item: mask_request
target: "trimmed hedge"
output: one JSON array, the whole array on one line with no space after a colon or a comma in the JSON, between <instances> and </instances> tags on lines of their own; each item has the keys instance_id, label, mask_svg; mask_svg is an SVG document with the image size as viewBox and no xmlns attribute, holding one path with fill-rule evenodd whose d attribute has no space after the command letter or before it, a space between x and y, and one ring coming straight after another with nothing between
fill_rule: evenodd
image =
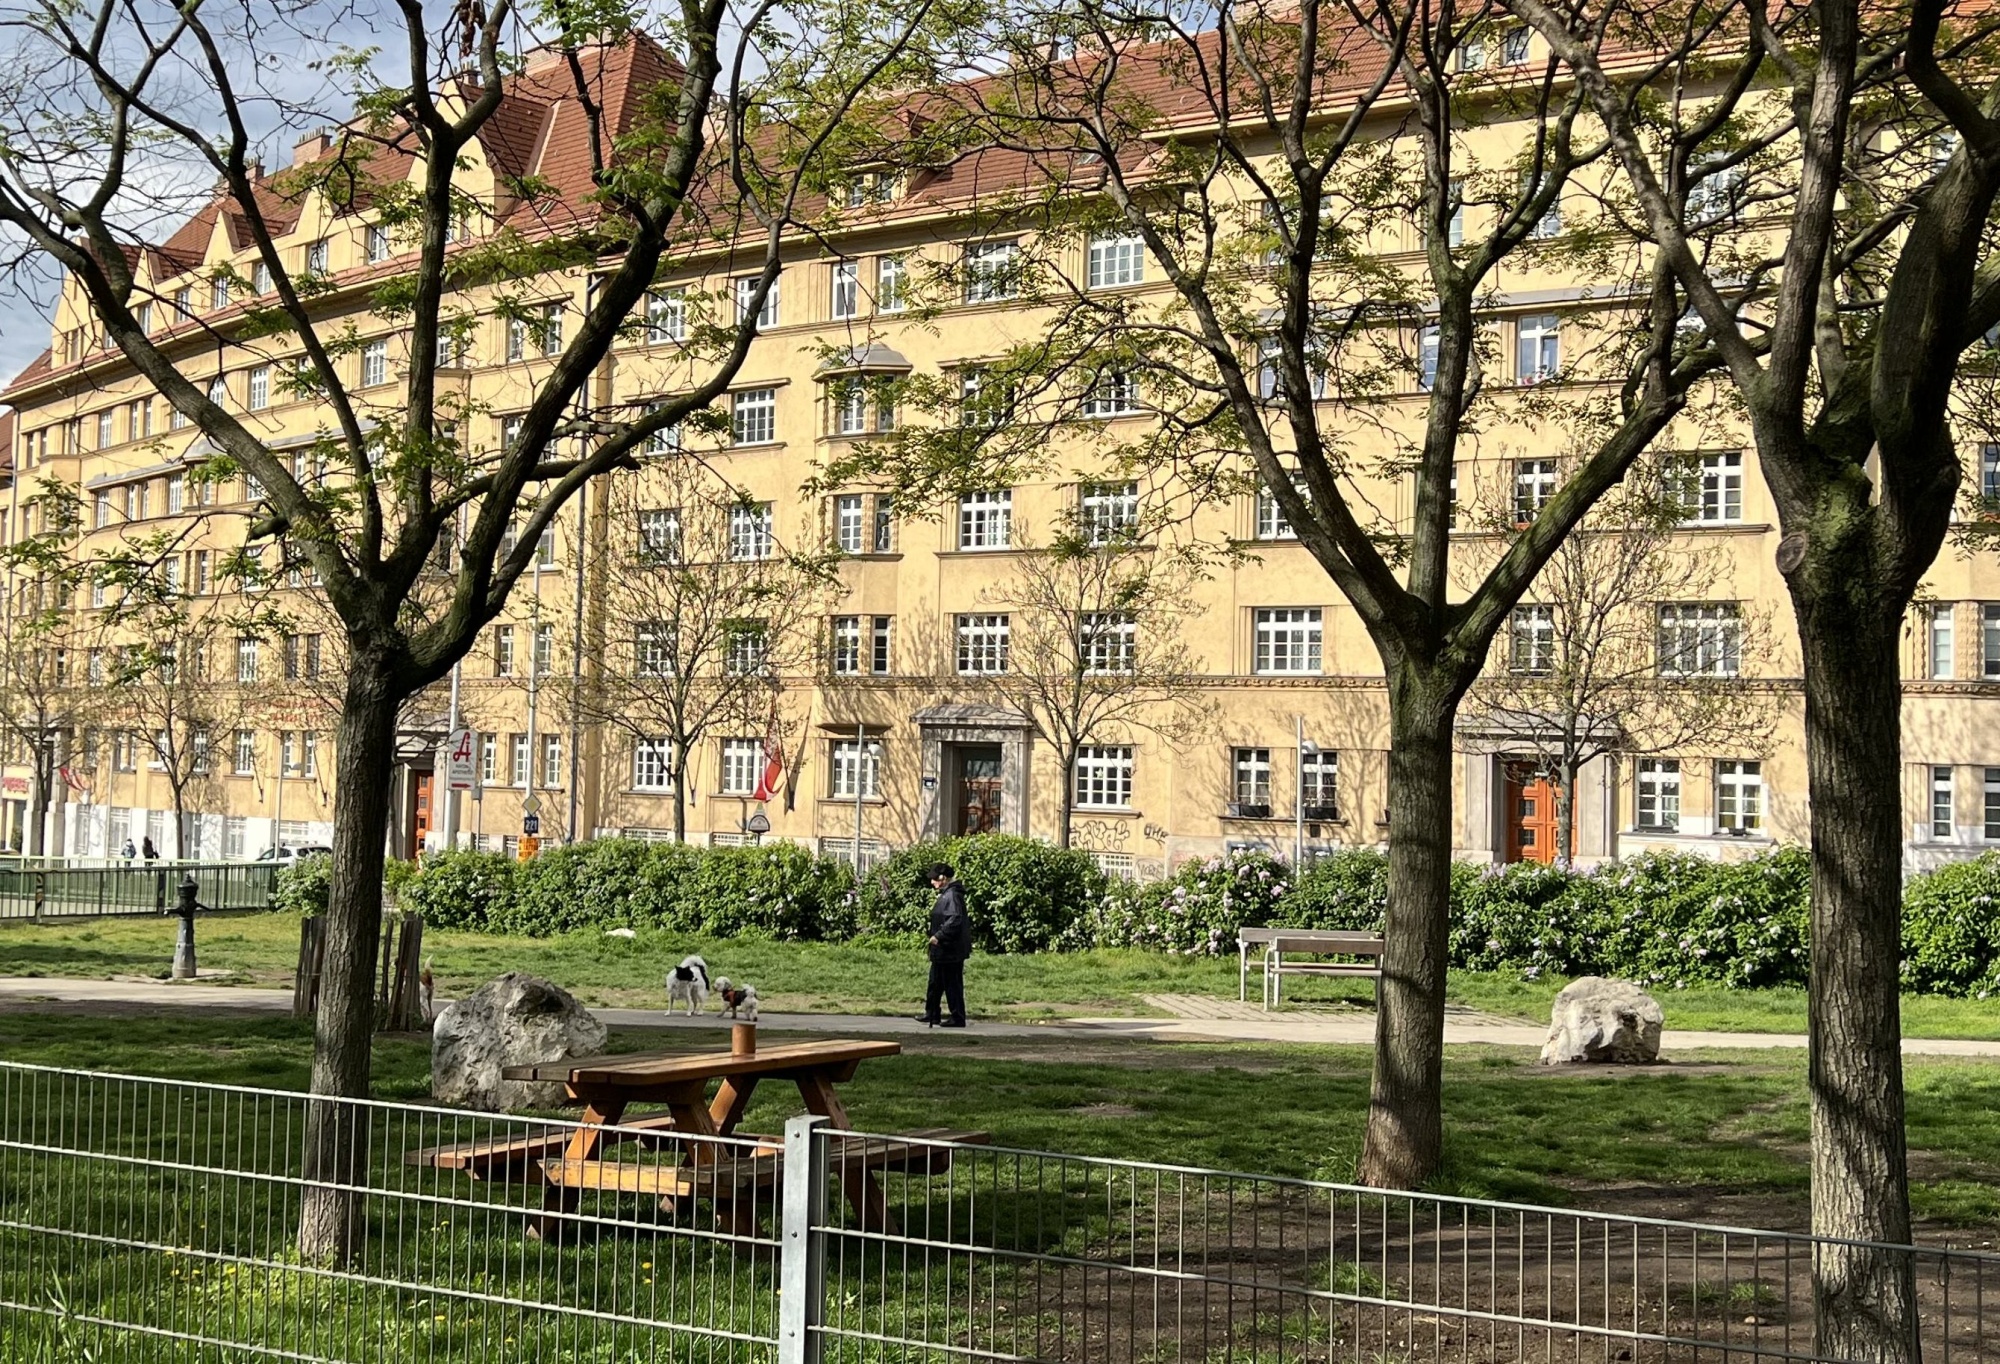
<instances>
[{"instance_id":1,"label":"trimmed hedge","mask_svg":"<svg viewBox=\"0 0 2000 1364\"><path fill-rule=\"evenodd\" d=\"M1062 849L1017 836L988 834L927 841L899 851L866 878L860 892L860 920L865 932L909 936L927 933L935 893L924 879L929 866L941 862L953 867L964 889L976 947L986 952L1011 954L1092 946L1095 936L1082 930L1109 893L1109 881L1087 853Z\"/></svg>"},{"instance_id":2,"label":"trimmed hedge","mask_svg":"<svg viewBox=\"0 0 2000 1364\"><path fill-rule=\"evenodd\" d=\"M965 885L976 945L990 954L1123 946L1214 957L1234 952L1238 927L1269 925L1379 931L1387 906L1387 857L1376 850L1346 851L1318 860L1296 877L1288 864L1258 852L1189 860L1163 881L1142 885L1108 880L1088 855L1012 836L985 835L926 842L902 850L856 885L848 867L787 843L711 849L610 839L551 849L529 864L471 851L432 855L400 881L399 901L435 926L541 936L592 927L650 928L689 934L836 941L863 934L911 937L925 933L933 895L922 875L933 862L951 863ZM1809 857L1798 847L1724 863L1689 854L1646 854L1584 872L1526 863L1501 866L1458 864L1452 872L1449 960L1454 967L1539 974L1612 974L1671 988L1704 981L1735 987L1802 986L1807 979ZM1914 992L2000 995L2000 855L1990 854L1912 879L1905 894L1903 981ZM312 912L325 904L325 867L310 862L280 876L279 906Z\"/></svg>"}]
</instances>

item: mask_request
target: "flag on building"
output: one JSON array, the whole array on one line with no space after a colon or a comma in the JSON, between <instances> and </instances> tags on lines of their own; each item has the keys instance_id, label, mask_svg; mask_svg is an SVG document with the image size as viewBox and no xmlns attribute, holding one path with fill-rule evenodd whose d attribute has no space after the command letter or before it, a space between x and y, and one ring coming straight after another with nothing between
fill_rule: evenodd
<instances>
[{"instance_id":1,"label":"flag on building","mask_svg":"<svg viewBox=\"0 0 2000 1364\"><path fill-rule=\"evenodd\" d=\"M770 801L775 795L784 779L783 749L778 724L777 710L774 704L763 742L763 765L752 798L758 801Z\"/></svg>"}]
</instances>

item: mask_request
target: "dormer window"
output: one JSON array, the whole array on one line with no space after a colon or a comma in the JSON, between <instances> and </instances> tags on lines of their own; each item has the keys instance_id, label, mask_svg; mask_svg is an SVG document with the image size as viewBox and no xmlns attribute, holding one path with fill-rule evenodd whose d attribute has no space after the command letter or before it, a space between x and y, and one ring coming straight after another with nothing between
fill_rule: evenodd
<instances>
[{"instance_id":1,"label":"dormer window","mask_svg":"<svg viewBox=\"0 0 2000 1364\"><path fill-rule=\"evenodd\" d=\"M305 266L307 273L321 275L327 273L329 265L329 242L323 238L312 242L306 247Z\"/></svg>"},{"instance_id":2,"label":"dormer window","mask_svg":"<svg viewBox=\"0 0 2000 1364\"><path fill-rule=\"evenodd\" d=\"M253 265L251 277L253 294L261 296L272 292L273 279L269 266L260 260Z\"/></svg>"},{"instance_id":3,"label":"dormer window","mask_svg":"<svg viewBox=\"0 0 2000 1364\"><path fill-rule=\"evenodd\" d=\"M217 276L211 283L211 310L220 310L229 306L231 297L230 292L230 282L228 276Z\"/></svg>"},{"instance_id":4,"label":"dormer window","mask_svg":"<svg viewBox=\"0 0 2000 1364\"><path fill-rule=\"evenodd\" d=\"M369 264L379 263L388 259L390 252L390 242L388 228L378 225L371 225L365 231L365 259Z\"/></svg>"},{"instance_id":5,"label":"dormer window","mask_svg":"<svg viewBox=\"0 0 2000 1364\"><path fill-rule=\"evenodd\" d=\"M900 196L900 175L889 171L871 171L860 174L846 185L843 198L846 207L855 208L890 202Z\"/></svg>"}]
</instances>

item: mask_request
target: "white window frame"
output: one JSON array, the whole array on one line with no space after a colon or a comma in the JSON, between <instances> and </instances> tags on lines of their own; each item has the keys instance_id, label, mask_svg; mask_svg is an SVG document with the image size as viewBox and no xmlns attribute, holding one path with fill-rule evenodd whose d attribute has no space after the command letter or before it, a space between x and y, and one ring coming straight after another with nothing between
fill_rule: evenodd
<instances>
[{"instance_id":1,"label":"white window frame","mask_svg":"<svg viewBox=\"0 0 2000 1364\"><path fill-rule=\"evenodd\" d=\"M737 562L761 561L772 557L775 545L772 502L750 504L736 503L730 507L728 527L730 560Z\"/></svg>"},{"instance_id":2,"label":"white window frame","mask_svg":"<svg viewBox=\"0 0 2000 1364\"><path fill-rule=\"evenodd\" d=\"M1008 670L1011 635L1011 618L1006 613L964 613L955 617L956 670L960 675L971 676L1005 674Z\"/></svg>"},{"instance_id":3,"label":"white window frame","mask_svg":"<svg viewBox=\"0 0 2000 1364\"><path fill-rule=\"evenodd\" d=\"M1146 248L1142 237L1135 231L1127 231L1093 234L1088 242L1086 257L1086 289L1101 290L1132 286L1145 282Z\"/></svg>"},{"instance_id":4,"label":"white window frame","mask_svg":"<svg viewBox=\"0 0 2000 1364\"><path fill-rule=\"evenodd\" d=\"M1708 526L1740 523L1743 519L1743 459L1740 452L1713 452L1686 456L1676 461L1670 475L1676 479L1675 491L1682 508L1682 524Z\"/></svg>"},{"instance_id":5,"label":"white window frame","mask_svg":"<svg viewBox=\"0 0 2000 1364\"><path fill-rule=\"evenodd\" d=\"M1765 791L1760 761L1718 760L1715 766L1715 792L1716 826L1719 832L1738 833L1755 833L1764 826Z\"/></svg>"},{"instance_id":6,"label":"white window frame","mask_svg":"<svg viewBox=\"0 0 2000 1364\"><path fill-rule=\"evenodd\" d=\"M964 552L982 552L1009 549L1011 545L1012 489L978 491L961 497L958 502L956 548Z\"/></svg>"},{"instance_id":7,"label":"white window frame","mask_svg":"<svg viewBox=\"0 0 2000 1364\"><path fill-rule=\"evenodd\" d=\"M685 340L687 313L685 288L675 288L653 292L648 298L646 339L648 344L678 343Z\"/></svg>"},{"instance_id":8,"label":"white window frame","mask_svg":"<svg viewBox=\"0 0 2000 1364\"><path fill-rule=\"evenodd\" d=\"M1983 815L1982 834L1987 841L2000 841L2000 768L1987 767L1983 769Z\"/></svg>"},{"instance_id":9,"label":"white window frame","mask_svg":"<svg viewBox=\"0 0 2000 1364\"><path fill-rule=\"evenodd\" d=\"M240 776L254 775L256 768L255 730L240 728L234 731L232 749L232 774Z\"/></svg>"},{"instance_id":10,"label":"white window frame","mask_svg":"<svg viewBox=\"0 0 2000 1364\"><path fill-rule=\"evenodd\" d=\"M776 388L740 390L732 395L731 426L732 445L750 446L776 443Z\"/></svg>"},{"instance_id":11,"label":"white window frame","mask_svg":"<svg viewBox=\"0 0 2000 1364\"><path fill-rule=\"evenodd\" d=\"M271 398L270 383L270 368L267 364L253 367L249 370L248 385L248 408L255 412L269 407Z\"/></svg>"},{"instance_id":12,"label":"white window frame","mask_svg":"<svg viewBox=\"0 0 2000 1364\"><path fill-rule=\"evenodd\" d=\"M1554 495L1560 483L1560 472L1555 459L1529 459L1514 461L1513 514L1516 525L1525 525L1532 521Z\"/></svg>"},{"instance_id":13,"label":"white window frame","mask_svg":"<svg viewBox=\"0 0 2000 1364\"><path fill-rule=\"evenodd\" d=\"M361 383L363 387L372 387L386 383L388 379L387 339L378 338L364 343L361 352Z\"/></svg>"},{"instance_id":14,"label":"white window frame","mask_svg":"<svg viewBox=\"0 0 2000 1364\"><path fill-rule=\"evenodd\" d=\"M864 801L881 799L883 745L880 739L832 739L829 752L830 798L851 801L858 799Z\"/></svg>"},{"instance_id":15,"label":"white window frame","mask_svg":"<svg viewBox=\"0 0 2000 1364\"><path fill-rule=\"evenodd\" d=\"M1742 613L1736 603L1711 602L1707 603L1660 603L1657 616L1658 675L1665 677L1735 677L1740 675L1743 631Z\"/></svg>"},{"instance_id":16,"label":"white window frame","mask_svg":"<svg viewBox=\"0 0 2000 1364\"><path fill-rule=\"evenodd\" d=\"M642 792L663 792L672 790L672 742L667 736L650 736L635 739L633 746L631 789Z\"/></svg>"},{"instance_id":17,"label":"white window frame","mask_svg":"<svg viewBox=\"0 0 2000 1364\"><path fill-rule=\"evenodd\" d=\"M738 326L750 320L749 310L762 275L736 277L733 287L734 313ZM779 279L774 278L754 322L755 329L760 331L777 326L780 320Z\"/></svg>"},{"instance_id":18,"label":"white window frame","mask_svg":"<svg viewBox=\"0 0 2000 1364\"><path fill-rule=\"evenodd\" d=\"M964 303L972 305L1012 300L1019 297L1018 269L1020 254L1018 241L1009 240L967 243L963 253Z\"/></svg>"},{"instance_id":19,"label":"white window frame","mask_svg":"<svg viewBox=\"0 0 2000 1364\"><path fill-rule=\"evenodd\" d=\"M833 499L834 542L837 549L846 554L857 555L863 553L867 542L866 509L864 494L841 494Z\"/></svg>"},{"instance_id":20,"label":"white window frame","mask_svg":"<svg viewBox=\"0 0 2000 1364\"><path fill-rule=\"evenodd\" d=\"M1557 313L1524 315L1516 320L1516 379L1519 386L1528 386L1552 380L1561 368L1561 318Z\"/></svg>"},{"instance_id":21,"label":"white window frame","mask_svg":"<svg viewBox=\"0 0 2000 1364\"><path fill-rule=\"evenodd\" d=\"M900 255L886 254L877 258L876 275L875 311L879 314L899 314L907 310L908 266L906 258Z\"/></svg>"},{"instance_id":22,"label":"white window frame","mask_svg":"<svg viewBox=\"0 0 2000 1364\"><path fill-rule=\"evenodd\" d=\"M1130 809L1134 782L1134 748L1129 745L1085 745L1078 749L1073 770L1073 809Z\"/></svg>"},{"instance_id":23,"label":"white window frame","mask_svg":"<svg viewBox=\"0 0 2000 1364\"><path fill-rule=\"evenodd\" d=\"M364 258L366 263L371 264L379 263L389 258L391 251L388 228L378 224L366 226L364 238Z\"/></svg>"},{"instance_id":24,"label":"white window frame","mask_svg":"<svg viewBox=\"0 0 2000 1364\"><path fill-rule=\"evenodd\" d=\"M1078 616L1078 642L1079 660L1085 674L1105 676L1131 674L1136 670L1137 621L1134 612L1122 610L1080 612Z\"/></svg>"},{"instance_id":25,"label":"white window frame","mask_svg":"<svg viewBox=\"0 0 2000 1364\"><path fill-rule=\"evenodd\" d=\"M861 291L858 260L847 259L833 262L830 271L829 317L834 320L848 320L860 316Z\"/></svg>"},{"instance_id":26,"label":"white window frame","mask_svg":"<svg viewBox=\"0 0 2000 1364\"><path fill-rule=\"evenodd\" d=\"M1953 767L1939 765L1929 767L1929 832L1933 840L1953 840L1956 836L1955 813L1955 775Z\"/></svg>"},{"instance_id":27,"label":"white window frame","mask_svg":"<svg viewBox=\"0 0 2000 1364\"><path fill-rule=\"evenodd\" d=\"M1515 675L1534 676L1546 675L1554 670L1556 647L1556 625L1553 605L1525 603L1515 607L1510 614L1510 648L1509 671Z\"/></svg>"},{"instance_id":28,"label":"white window frame","mask_svg":"<svg viewBox=\"0 0 2000 1364\"><path fill-rule=\"evenodd\" d=\"M1339 820L1339 753L1335 750L1320 747L1299 754L1299 800L1305 818L1326 821Z\"/></svg>"},{"instance_id":29,"label":"white window frame","mask_svg":"<svg viewBox=\"0 0 2000 1364\"><path fill-rule=\"evenodd\" d=\"M1139 486L1136 480L1112 484L1098 483L1082 485L1079 496L1079 518L1087 540L1091 545L1104 545L1135 529L1139 521Z\"/></svg>"},{"instance_id":30,"label":"white window frame","mask_svg":"<svg viewBox=\"0 0 2000 1364\"><path fill-rule=\"evenodd\" d=\"M1136 377L1128 371L1118 370L1102 370L1096 374L1082 404L1082 415L1091 418L1103 419L1139 414L1142 410Z\"/></svg>"},{"instance_id":31,"label":"white window frame","mask_svg":"<svg viewBox=\"0 0 2000 1364\"><path fill-rule=\"evenodd\" d=\"M2000 679L2000 603L1981 603L1982 675L1987 680Z\"/></svg>"},{"instance_id":32,"label":"white window frame","mask_svg":"<svg viewBox=\"0 0 2000 1364\"><path fill-rule=\"evenodd\" d=\"M642 620L635 623L634 636L634 675L641 678L664 678L672 675L675 649L675 633L672 622L661 620Z\"/></svg>"},{"instance_id":33,"label":"white window frame","mask_svg":"<svg viewBox=\"0 0 2000 1364\"><path fill-rule=\"evenodd\" d=\"M726 796L748 796L754 793L762 773L764 758L762 740L754 738L726 738L721 741L718 769L719 793Z\"/></svg>"},{"instance_id":34,"label":"white window frame","mask_svg":"<svg viewBox=\"0 0 2000 1364\"><path fill-rule=\"evenodd\" d=\"M1271 748L1253 746L1231 748L1231 804L1239 808L1260 807L1268 812L1272 804L1272 769Z\"/></svg>"},{"instance_id":35,"label":"white window frame","mask_svg":"<svg viewBox=\"0 0 2000 1364\"><path fill-rule=\"evenodd\" d=\"M830 672L840 676L862 675L862 663L863 635L862 617L857 614L832 617L830 628Z\"/></svg>"},{"instance_id":36,"label":"white window frame","mask_svg":"<svg viewBox=\"0 0 2000 1364\"><path fill-rule=\"evenodd\" d=\"M1680 826L1683 780L1679 759L1649 758L1638 760L1635 772L1635 829L1639 831L1678 833Z\"/></svg>"},{"instance_id":37,"label":"white window frame","mask_svg":"<svg viewBox=\"0 0 2000 1364\"><path fill-rule=\"evenodd\" d=\"M1252 672L1256 675L1320 675L1324 660L1324 620L1323 607L1288 607L1284 608L1256 608L1253 613L1253 637Z\"/></svg>"},{"instance_id":38,"label":"white window frame","mask_svg":"<svg viewBox=\"0 0 2000 1364\"><path fill-rule=\"evenodd\" d=\"M1950 680L1956 676L1955 621L1957 604L1952 602L1932 603L1929 608L1926 636L1926 659L1929 678L1933 680Z\"/></svg>"}]
</instances>

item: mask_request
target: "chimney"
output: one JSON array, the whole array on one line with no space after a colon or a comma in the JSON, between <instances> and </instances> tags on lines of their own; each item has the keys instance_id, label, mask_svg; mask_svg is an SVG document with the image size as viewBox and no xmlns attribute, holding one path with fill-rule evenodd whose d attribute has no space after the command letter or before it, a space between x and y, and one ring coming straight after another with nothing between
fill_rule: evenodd
<instances>
[{"instance_id":1,"label":"chimney","mask_svg":"<svg viewBox=\"0 0 2000 1364\"><path fill-rule=\"evenodd\" d=\"M293 166L304 165L316 161L330 151L333 140L331 132L324 128L310 133L295 144L292 161Z\"/></svg>"}]
</instances>

